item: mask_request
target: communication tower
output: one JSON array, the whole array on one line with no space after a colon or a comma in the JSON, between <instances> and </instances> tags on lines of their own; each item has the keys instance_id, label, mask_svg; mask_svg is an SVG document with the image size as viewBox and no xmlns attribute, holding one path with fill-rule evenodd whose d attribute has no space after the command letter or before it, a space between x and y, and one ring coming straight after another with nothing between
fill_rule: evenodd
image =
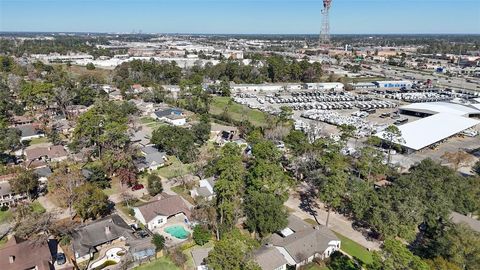
<instances>
[{"instance_id":1,"label":"communication tower","mask_svg":"<svg viewBox=\"0 0 480 270\"><path fill-rule=\"evenodd\" d=\"M332 0L323 0L323 8L321 12L322 18L322 22L319 40L320 45L324 44L328 44L330 41L330 31L329 12L332 2Z\"/></svg>"}]
</instances>

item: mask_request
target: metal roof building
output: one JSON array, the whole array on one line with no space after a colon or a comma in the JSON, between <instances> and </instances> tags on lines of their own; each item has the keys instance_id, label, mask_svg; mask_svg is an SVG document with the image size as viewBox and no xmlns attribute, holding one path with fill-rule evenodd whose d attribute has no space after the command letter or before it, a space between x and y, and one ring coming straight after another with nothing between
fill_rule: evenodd
<instances>
[{"instance_id":1,"label":"metal roof building","mask_svg":"<svg viewBox=\"0 0 480 270\"><path fill-rule=\"evenodd\" d=\"M471 117L472 116L480 116L480 110L476 109L476 108L454 103L444 102L427 102L425 103L413 103L408 105L402 106L399 109L400 113L405 114L410 114L423 116L436 114L439 113L446 113L461 116Z\"/></svg>"},{"instance_id":2,"label":"metal roof building","mask_svg":"<svg viewBox=\"0 0 480 270\"><path fill-rule=\"evenodd\" d=\"M402 135L402 140L397 141L397 143L411 150L419 150L457 134L480 123L480 121L454 114L448 113L437 113L437 114L412 122L399 126L398 127ZM383 139L384 131L383 131L376 134L375 136Z\"/></svg>"}]
</instances>

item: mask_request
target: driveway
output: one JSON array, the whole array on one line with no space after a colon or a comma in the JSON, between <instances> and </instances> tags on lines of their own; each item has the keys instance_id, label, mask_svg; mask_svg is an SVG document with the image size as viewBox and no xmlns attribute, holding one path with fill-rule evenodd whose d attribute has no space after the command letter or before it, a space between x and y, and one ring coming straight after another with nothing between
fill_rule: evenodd
<instances>
[{"instance_id":1,"label":"driveway","mask_svg":"<svg viewBox=\"0 0 480 270\"><path fill-rule=\"evenodd\" d=\"M326 225L327 213L322 204L318 199L311 199L311 196L306 195L307 187L303 186L300 191L291 195L285 204L286 206L294 211L294 214L303 219L315 219L322 225ZM380 250L380 243L368 240L365 237L361 232L357 231L352 228L352 222L342 215L332 212L331 211L329 221L329 227L330 229L343 235L358 243L368 249L373 250Z\"/></svg>"}]
</instances>

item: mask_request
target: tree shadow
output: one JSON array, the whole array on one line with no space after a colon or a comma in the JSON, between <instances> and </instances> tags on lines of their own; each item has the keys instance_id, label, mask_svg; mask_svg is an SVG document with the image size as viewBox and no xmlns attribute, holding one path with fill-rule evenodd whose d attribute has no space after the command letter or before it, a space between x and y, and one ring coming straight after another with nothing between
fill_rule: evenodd
<instances>
[{"instance_id":1,"label":"tree shadow","mask_svg":"<svg viewBox=\"0 0 480 270\"><path fill-rule=\"evenodd\" d=\"M299 192L300 198L300 203L299 208L304 211L313 216L318 225L319 224L320 224L316 217L317 213L315 209L319 207L318 203L316 201L317 195L315 189L310 185L308 185L307 189L303 191Z\"/></svg>"}]
</instances>

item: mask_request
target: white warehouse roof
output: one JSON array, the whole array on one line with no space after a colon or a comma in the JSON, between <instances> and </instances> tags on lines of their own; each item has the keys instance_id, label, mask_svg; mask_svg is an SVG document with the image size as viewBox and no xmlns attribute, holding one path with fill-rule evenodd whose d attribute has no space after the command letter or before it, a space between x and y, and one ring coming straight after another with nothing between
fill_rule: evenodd
<instances>
[{"instance_id":1,"label":"white warehouse roof","mask_svg":"<svg viewBox=\"0 0 480 270\"><path fill-rule=\"evenodd\" d=\"M414 150L419 150L463 131L480 123L480 121L473 119L447 113L439 113L434 115L412 122L399 126L398 127L402 134L403 141L397 142L401 145ZM383 139L383 131L376 134L375 136Z\"/></svg>"},{"instance_id":2,"label":"white warehouse roof","mask_svg":"<svg viewBox=\"0 0 480 270\"><path fill-rule=\"evenodd\" d=\"M468 116L471 114L480 114L480 110L474 109L476 108L468 107L463 105L445 102L427 102L425 103L413 103L408 105L402 106L398 109L402 110L433 114L440 113L447 113L462 116Z\"/></svg>"}]
</instances>

